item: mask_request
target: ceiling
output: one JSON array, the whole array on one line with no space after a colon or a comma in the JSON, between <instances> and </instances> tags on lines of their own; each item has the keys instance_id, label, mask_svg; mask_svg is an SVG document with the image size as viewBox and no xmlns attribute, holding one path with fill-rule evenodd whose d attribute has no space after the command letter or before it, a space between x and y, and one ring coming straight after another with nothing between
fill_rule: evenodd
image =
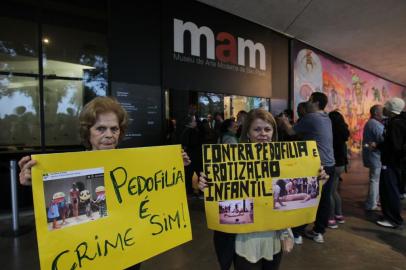
<instances>
[{"instance_id":1,"label":"ceiling","mask_svg":"<svg viewBox=\"0 0 406 270\"><path fill-rule=\"evenodd\" d=\"M259 24L291 37L302 41L347 62L387 79L406 86L406 0L271 0L197 0L209 5Z\"/></svg>"}]
</instances>

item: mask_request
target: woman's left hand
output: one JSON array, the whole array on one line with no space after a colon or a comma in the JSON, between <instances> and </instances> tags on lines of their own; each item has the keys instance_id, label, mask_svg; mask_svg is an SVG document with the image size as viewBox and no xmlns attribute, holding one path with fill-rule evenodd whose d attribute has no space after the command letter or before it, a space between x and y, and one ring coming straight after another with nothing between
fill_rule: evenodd
<instances>
[{"instance_id":1,"label":"woman's left hand","mask_svg":"<svg viewBox=\"0 0 406 270\"><path fill-rule=\"evenodd\" d=\"M322 182L323 185L329 178L329 176L325 171L322 165L319 170L319 172L317 178L318 180Z\"/></svg>"},{"instance_id":2,"label":"woman's left hand","mask_svg":"<svg viewBox=\"0 0 406 270\"><path fill-rule=\"evenodd\" d=\"M199 188L203 193L204 191L204 190L207 186L207 179L206 175L202 172L200 172L200 177L199 175L198 184Z\"/></svg>"},{"instance_id":3,"label":"woman's left hand","mask_svg":"<svg viewBox=\"0 0 406 270\"><path fill-rule=\"evenodd\" d=\"M288 253L292 251L294 244L294 242L292 238L290 237L288 237L286 238L282 240L281 239L282 247L283 252Z\"/></svg>"},{"instance_id":4,"label":"woman's left hand","mask_svg":"<svg viewBox=\"0 0 406 270\"><path fill-rule=\"evenodd\" d=\"M186 166L190 165L191 161L187 153L182 149L182 153L181 153L182 155L183 165Z\"/></svg>"}]
</instances>

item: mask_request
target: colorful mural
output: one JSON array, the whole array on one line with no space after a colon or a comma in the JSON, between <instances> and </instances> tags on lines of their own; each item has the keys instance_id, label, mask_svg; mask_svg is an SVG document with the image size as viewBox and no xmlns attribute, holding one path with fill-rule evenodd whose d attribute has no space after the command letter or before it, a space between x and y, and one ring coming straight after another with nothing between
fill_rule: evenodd
<instances>
[{"instance_id":1,"label":"colorful mural","mask_svg":"<svg viewBox=\"0 0 406 270\"><path fill-rule=\"evenodd\" d=\"M376 104L383 104L392 97L401 97L406 100L406 88L402 86L383 79L367 72L322 53L302 43L294 42L292 48L292 52L294 80L294 109L300 102L307 101L312 92L317 91L325 93L329 99L326 111L338 110L342 113L350 129L351 135L348 146L352 153L360 153L363 128L369 117L369 111L370 107Z\"/></svg>"}]
</instances>

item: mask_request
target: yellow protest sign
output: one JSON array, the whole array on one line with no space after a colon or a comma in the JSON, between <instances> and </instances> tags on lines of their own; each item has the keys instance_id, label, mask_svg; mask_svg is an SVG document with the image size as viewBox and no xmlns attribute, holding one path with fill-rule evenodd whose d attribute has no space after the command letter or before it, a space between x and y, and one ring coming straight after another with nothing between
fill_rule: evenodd
<instances>
[{"instance_id":1,"label":"yellow protest sign","mask_svg":"<svg viewBox=\"0 0 406 270\"><path fill-rule=\"evenodd\" d=\"M185 181L180 146L163 146L140 148L55 154L33 155L32 158L38 162L32 169L34 206L41 269L123 269L184 243L192 239L190 222L185 189Z\"/></svg>"},{"instance_id":2,"label":"yellow protest sign","mask_svg":"<svg viewBox=\"0 0 406 270\"><path fill-rule=\"evenodd\" d=\"M314 221L320 197L321 188L317 178L320 161L315 141L302 141L300 142L286 142L231 144L203 145L203 170L207 177L208 185L204 192L207 224L210 229L231 233L243 233L282 229L296 226Z\"/></svg>"}]
</instances>

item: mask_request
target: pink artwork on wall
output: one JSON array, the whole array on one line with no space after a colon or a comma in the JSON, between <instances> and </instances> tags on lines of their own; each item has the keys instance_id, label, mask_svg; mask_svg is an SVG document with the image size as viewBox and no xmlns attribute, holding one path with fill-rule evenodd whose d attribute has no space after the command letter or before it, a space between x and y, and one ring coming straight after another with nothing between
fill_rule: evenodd
<instances>
[{"instance_id":1,"label":"pink artwork on wall","mask_svg":"<svg viewBox=\"0 0 406 270\"><path fill-rule=\"evenodd\" d=\"M402 86L381 78L358 68L312 49L301 43L295 42L292 50L294 87L294 109L300 102L307 101L312 92L317 91L325 93L330 99L325 111L338 110L344 117L350 129L351 135L348 146L352 153L359 153L361 148L361 144L363 128L369 117L369 111L370 107L376 104L384 104L389 98L396 97L406 98L406 88Z\"/></svg>"}]
</instances>

